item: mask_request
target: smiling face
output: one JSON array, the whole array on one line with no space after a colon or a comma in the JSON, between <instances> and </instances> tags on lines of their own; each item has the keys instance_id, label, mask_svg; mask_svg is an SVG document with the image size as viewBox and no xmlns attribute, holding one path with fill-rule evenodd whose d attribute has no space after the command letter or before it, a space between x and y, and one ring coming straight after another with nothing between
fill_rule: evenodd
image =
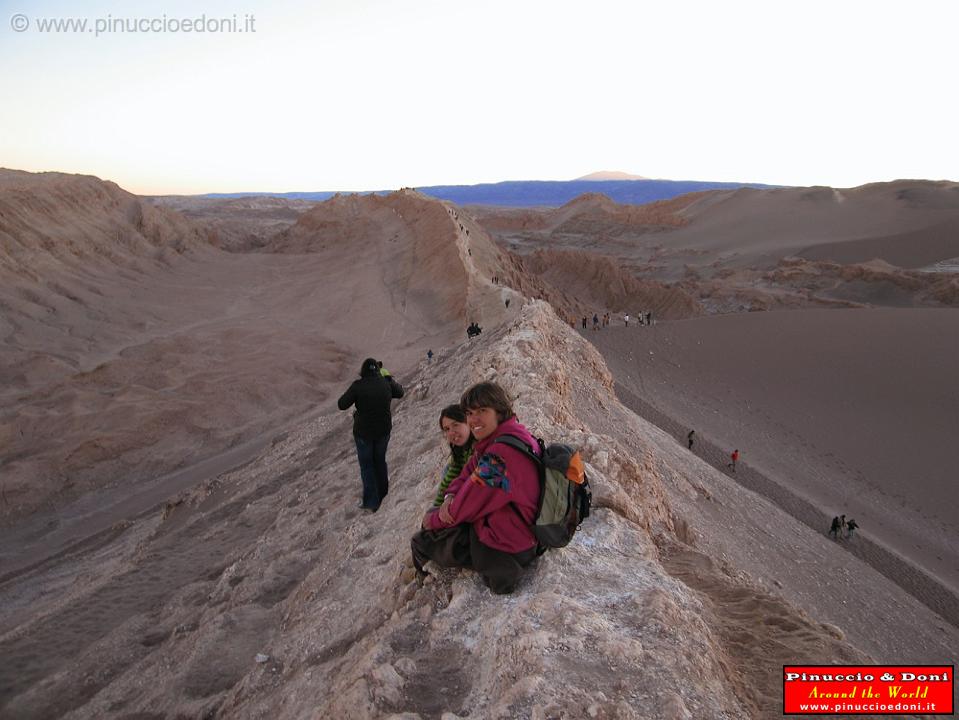
<instances>
[{"instance_id":1,"label":"smiling face","mask_svg":"<svg viewBox=\"0 0 959 720\"><path fill-rule=\"evenodd\" d=\"M452 418L445 416L441 418L440 424L441 430L448 443L457 447L462 447L468 442L470 435L470 430L468 424L464 422L460 422Z\"/></svg>"},{"instance_id":2,"label":"smiling face","mask_svg":"<svg viewBox=\"0 0 959 720\"><path fill-rule=\"evenodd\" d=\"M481 441L487 438L493 433L501 421L501 419L496 411L489 407L481 407L473 409L468 409L466 412L467 424L477 441Z\"/></svg>"}]
</instances>

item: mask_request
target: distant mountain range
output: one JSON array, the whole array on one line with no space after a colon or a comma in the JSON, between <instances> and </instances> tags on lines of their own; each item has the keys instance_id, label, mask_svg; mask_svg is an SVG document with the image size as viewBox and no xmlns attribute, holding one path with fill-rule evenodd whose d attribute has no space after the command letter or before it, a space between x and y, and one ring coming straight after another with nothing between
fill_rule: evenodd
<instances>
[{"instance_id":1,"label":"distant mountain range","mask_svg":"<svg viewBox=\"0 0 959 720\"><path fill-rule=\"evenodd\" d=\"M488 205L522 207L558 207L584 193L602 193L618 203L631 204L643 204L666 199L692 192L721 189L756 188L771 188L775 186L752 183L654 180L588 180L583 178L570 181L506 181L497 183L470 185L449 185L417 187L418 191L430 196L462 205ZM213 198L235 198L251 196L268 196L316 201L323 201L338 194L332 191L311 192L266 193L258 192L234 193L211 193L201 196ZM361 194L388 194L391 190L361 191Z\"/></svg>"}]
</instances>

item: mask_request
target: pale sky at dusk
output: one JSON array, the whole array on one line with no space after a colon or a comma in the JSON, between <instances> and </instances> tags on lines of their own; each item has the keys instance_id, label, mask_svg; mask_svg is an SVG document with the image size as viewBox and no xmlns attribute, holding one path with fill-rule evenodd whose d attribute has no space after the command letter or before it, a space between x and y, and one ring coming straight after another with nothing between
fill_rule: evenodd
<instances>
[{"instance_id":1,"label":"pale sky at dusk","mask_svg":"<svg viewBox=\"0 0 959 720\"><path fill-rule=\"evenodd\" d=\"M802 2L580 2L335 0L310 3L243 1L126 3L1 0L0 10L0 166L28 170L53 170L98 175L136 193L390 189L395 187L530 179L567 180L599 169L620 170L656 178L844 187L898 178L959 179L954 38L959 22L959 2L810 1ZM196 19L236 17L239 29L251 17L255 32L110 32L103 29L110 20ZM40 32L36 23L43 18L87 18L87 32Z\"/></svg>"}]
</instances>

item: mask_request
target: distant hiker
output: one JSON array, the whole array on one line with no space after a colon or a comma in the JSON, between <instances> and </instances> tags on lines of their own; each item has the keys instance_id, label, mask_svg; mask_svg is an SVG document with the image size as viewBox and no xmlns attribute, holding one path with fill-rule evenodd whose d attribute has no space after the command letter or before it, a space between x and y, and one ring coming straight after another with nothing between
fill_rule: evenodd
<instances>
[{"instance_id":1,"label":"distant hiker","mask_svg":"<svg viewBox=\"0 0 959 720\"><path fill-rule=\"evenodd\" d=\"M594 331L598 330L599 320L598 315L594 313L592 321L592 328Z\"/></svg>"},{"instance_id":2,"label":"distant hiker","mask_svg":"<svg viewBox=\"0 0 959 720\"><path fill-rule=\"evenodd\" d=\"M441 412L439 423L443 436L449 444L450 456L433 503L433 507L438 508L443 504L449 484L458 477L472 453L474 439L469 427L466 422L466 415L458 403L446 407Z\"/></svg>"},{"instance_id":3,"label":"distant hiker","mask_svg":"<svg viewBox=\"0 0 959 720\"><path fill-rule=\"evenodd\" d=\"M629 323L629 314L625 314L624 317L625 326L628 327Z\"/></svg>"},{"instance_id":4,"label":"distant hiker","mask_svg":"<svg viewBox=\"0 0 959 720\"><path fill-rule=\"evenodd\" d=\"M361 508L369 512L376 512L388 492L389 482L386 455L392 427L390 405L392 399L403 397L403 388L390 376L380 375L381 364L372 358L367 358L360 367L360 379L353 382L337 403L341 411L355 405L353 431L363 488Z\"/></svg>"},{"instance_id":5,"label":"distant hiker","mask_svg":"<svg viewBox=\"0 0 959 720\"><path fill-rule=\"evenodd\" d=\"M739 457L739 452L737 448L730 454L731 462L726 466L732 469L732 472L736 473L736 465L738 461Z\"/></svg>"},{"instance_id":6,"label":"distant hiker","mask_svg":"<svg viewBox=\"0 0 959 720\"><path fill-rule=\"evenodd\" d=\"M847 523L845 514L840 515L840 534L839 532L840 537L845 537L847 530Z\"/></svg>"},{"instance_id":7,"label":"distant hiker","mask_svg":"<svg viewBox=\"0 0 959 720\"><path fill-rule=\"evenodd\" d=\"M859 527L854 519L850 518L847 523L846 532L846 538L851 539L855 530Z\"/></svg>"},{"instance_id":8,"label":"distant hiker","mask_svg":"<svg viewBox=\"0 0 959 720\"><path fill-rule=\"evenodd\" d=\"M834 516L830 527L829 534L833 536L834 539L838 539L838 535L840 528L840 520L838 516Z\"/></svg>"},{"instance_id":9,"label":"distant hiker","mask_svg":"<svg viewBox=\"0 0 959 720\"><path fill-rule=\"evenodd\" d=\"M510 304L510 299L508 298L506 299L505 300L505 306L508 310L508 308Z\"/></svg>"},{"instance_id":10,"label":"distant hiker","mask_svg":"<svg viewBox=\"0 0 959 720\"><path fill-rule=\"evenodd\" d=\"M652 312L647 312L646 318L647 322L647 326L652 326Z\"/></svg>"},{"instance_id":11,"label":"distant hiker","mask_svg":"<svg viewBox=\"0 0 959 720\"><path fill-rule=\"evenodd\" d=\"M434 356L433 352L430 348L427 353L428 364L429 362L430 364L433 356Z\"/></svg>"},{"instance_id":12,"label":"distant hiker","mask_svg":"<svg viewBox=\"0 0 959 720\"><path fill-rule=\"evenodd\" d=\"M425 574L424 565L431 560L442 567L463 567L475 569L495 595L513 592L524 570L535 559L537 542L530 528L537 514L540 491L538 466L520 450L494 441L504 435L513 435L541 453L539 443L515 417L507 393L498 385L489 381L471 386L464 394L460 403L475 438L474 452L461 473L449 486L442 506L427 513L422 520L422 529L411 538L411 546L414 565L418 573Z\"/></svg>"},{"instance_id":13,"label":"distant hiker","mask_svg":"<svg viewBox=\"0 0 959 720\"><path fill-rule=\"evenodd\" d=\"M688 449L692 450L694 442L694 437L695 431L691 429L687 435Z\"/></svg>"},{"instance_id":14,"label":"distant hiker","mask_svg":"<svg viewBox=\"0 0 959 720\"><path fill-rule=\"evenodd\" d=\"M587 329L587 316L583 316L582 321L582 329Z\"/></svg>"}]
</instances>

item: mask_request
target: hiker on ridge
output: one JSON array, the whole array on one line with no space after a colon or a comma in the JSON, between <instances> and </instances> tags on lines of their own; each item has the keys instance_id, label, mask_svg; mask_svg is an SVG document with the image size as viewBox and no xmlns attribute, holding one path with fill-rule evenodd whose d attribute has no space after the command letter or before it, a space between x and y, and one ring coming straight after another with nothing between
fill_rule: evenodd
<instances>
[{"instance_id":1,"label":"hiker on ridge","mask_svg":"<svg viewBox=\"0 0 959 720\"><path fill-rule=\"evenodd\" d=\"M507 594L513 591L524 570L536 557L537 541L531 530L537 512L540 492L538 466L517 448L494 442L504 435L515 436L540 453L539 443L516 418L506 392L496 383L484 382L473 386L464 393L460 403L475 439L474 452L461 473L448 487L443 504L424 516L421 530L412 537L411 544L414 566L421 576L425 574L424 565L431 560L442 567L464 567L476 569L494 594Z\"/></svg>"},{"instance_id":2,"label":"hiker on ridge","mask_svg":"<svg viewBox=\"0 0 959 720\"><path fill-rule=\"evenodd\" d=\"M731 462L726 465L730 468L734 474L736 471L736 467L739 457L739 451L740 450L736 449L730 454Z\"/></svg>"},{"instance_id":3,"label":"hiker on ridge","mask_svg":"<svg viewBox=\"0 0 959 720\"><path fill-rule=\"evenodd\" d=\"M834 539L838 539L838 535L840 528L840 520L838 516L834 516L830 528L829 533Z\"/></svg>"},{"instance_id":4,"label":"hiker on ridge","mask_svg":"<svg viewBox=\"0 0 959 720\"><path fill-rule=\"evenodd\" d=\"M386 457L392 426L390 403L393 398L401 398L404 393L403 388L390 376L381 375L381 364L373 358L366 358L361 366L359 380L354 381L338 401L338 408L343 411L355 405L353 431L363 490L360 508L368 512L377 512L389 489L388 467Z\"/></svg>"}]
</instances>

